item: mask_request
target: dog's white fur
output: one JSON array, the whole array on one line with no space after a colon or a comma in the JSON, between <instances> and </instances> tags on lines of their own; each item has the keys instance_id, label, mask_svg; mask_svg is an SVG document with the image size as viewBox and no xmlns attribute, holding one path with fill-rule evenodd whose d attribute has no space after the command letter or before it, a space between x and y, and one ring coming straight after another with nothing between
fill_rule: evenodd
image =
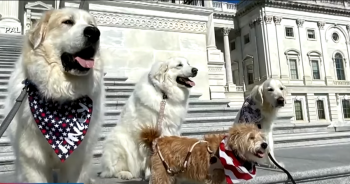
<instances>
[{"instance_id":1,"label":"dog's white fur","mask_svg":"<svg viewBox=\"0 0 350 184\"><path fill-rule=\"evenodd\" d=\"M89 129L83 141L69 158L62 164L59 159L37 126L34 120L30 110L27 97L23 102L15 117L9 127L8 131L16 157L15 161L17 182L34 183L49 183L53 182L53 174L52 169L58 169L58 179L59 183L93 183L89 171L94 144L97 140L97 134L99 131L99 124L103 119L103 102L104 98L103 73L103 64L99 57L98 50L95 56L95 66L89 72L82 76L77 73L73 70L68 73L64 71L60 57L63 52L68 52L73 53L78 51L83 48L84 39L83 32L84 28L90 25L97 25L94 19L88 12L77 9L70 9L65 9L48 11L34 28L28 32L26 42L22 53L16 64L15 69L10 78L8 89L9 94L6 100L5 113L7 114L13 106L23 87L22 80L29 79L35 83L42 95L48 98L52 98L60 102L75 99L87 94L93 101L93 112ZM66 19L72 19L75 25L69 26L61 24Z\"/></svg>"},{"instance_id":2,"label":"dog's white fur","mask_svg":"<svg viewBox=\"0 0 350 184\"><path fill-rule=\"evenodd\" d=\"M101 177L115 177L123 179L129 179L139 177L143 170L147 179L150 175L150 169L146 167L147 157L147 150L139 145L138 138L142 125L155 126L159 115L161 100L162 102L163 92L168 96L166 103L162 125L162 135L180 135L180 129L187 111L188 101L190 90L184 86L177 83L176 76L185 77L194 77L191 72L192 68L185 58L175 57L163 62L157 62L153 64L152 68L136 85L133 93L129 98L122 111L118 125L114 128L106 139L101 160L102 168ZM183 66L178 66L180 64Z\"/></svg>"},{"instance_id":3,"label":"dog's white fur","mask_svg":"<svg viewBox=\"0 0 350 184\"><path fill-rule=\"evenodd\" d=\"M256 105L261 111L262 120L260 122L262 131L266 136L268 144L269 151L274 158L273 131L273 122L277 115L279 108L276 104L278 98L283 97L286 103L286 99L287 92L286 88L282 83L282 82L276 79L268 79L260 85L255 86L252 90L250 96L251 94L252 99L256 104ZM271 166L275 166L271 161L266 155L260 163L265 163ZM239 119L239 115L235 119L234 123L238 123ZM279 163L279 164L283 166L283 163ZM240 114L240 112L237 113Z\"/></svg>"}]
</instances>

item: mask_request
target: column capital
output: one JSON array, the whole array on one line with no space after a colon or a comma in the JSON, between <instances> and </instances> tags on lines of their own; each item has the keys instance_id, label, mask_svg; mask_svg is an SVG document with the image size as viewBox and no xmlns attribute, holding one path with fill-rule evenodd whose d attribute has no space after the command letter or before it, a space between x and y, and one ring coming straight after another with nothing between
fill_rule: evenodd
<instances>
[{"instance_id":1,"label":"column capital","mask_svg":"<svg viewBox=\"0 0 350 184\"><path fill-rule=\"evenodd\" d=\"M348 24L347 23L346 28L349 32L350 30L350 25ZM0 18L1 18L1 17L0 16Z\"/></svg>"},{"instance_id":2,"label":"column capital","mask_svg":"<svg viewBox=\"0 0 350 184\"><path fill-rule=\"evenodd\" d=\"M225 27L223 28L221 29L223 30L221 30L224 36L228 36L231 29L232 28Z\"/></svg>"},{"instance_id":3,"label":"column capital","mask_svg":"<svg viewBox=\"0 0 350 184\"><path fill-rule=\"evenodd\" d=\"M280 25L282 18L281 16L275 16L274 15L273 20L276 25Z\"/></svg>"},{"instance_id":4,"label":"column capital","mask_svg":"<svg viewBox=\"0 0 350 184\"><path fill-rule=\"evenodd\" d=\"M258 26L259 25L263 23L263 19L259 17L259 18L256 19L255 22Z\"/></svg>"},{"instance_id":5,"label":"column capital","mask_svg":"<svg viewBox=\"0 0 350 184\"><path fill-rule=\"evenodd\" d=\"M303 19L297 19L296 22L298 27L303 27L304 21Z\"/></svg>"},{"instance_id":6,"label":"column capital","mask_svg":"<svg viewBox=\"0 0 350 184\"><path fill-rule=\"evenodd\" d=\"M250 28L253 29L255 25L256 21L257 20L251 20L249 23Z\"/></svg>"},{"instance_id":7,"label":"column capital","mask_svg":"<svg viewBox=\"0 0 350 184\"><path fill-rule=\"evenodd\" d=\"M264 17L264 19L266 23L266 24L270 24L272 22L273 18L273 16L267 15Z\"/></svg>"},{"instance_id":8,"label":"column capital","mask_svg":"<svg viewBox=\"0 0 350 184\"><path fill-rule=\"evenodd\" d=\"M319 28L320 29L324 29L325 23L324 21L319 21L318 20L317 25Z\"/></svg>"}]
</instances>

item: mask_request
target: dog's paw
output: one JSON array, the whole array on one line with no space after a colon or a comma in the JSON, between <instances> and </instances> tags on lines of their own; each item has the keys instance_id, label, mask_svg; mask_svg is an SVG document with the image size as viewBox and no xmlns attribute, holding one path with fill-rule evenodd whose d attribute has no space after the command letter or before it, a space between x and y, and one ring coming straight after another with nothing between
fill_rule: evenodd
<instances>
[{"instance_id":1,"label":"dog's paw","mask_svg":"<svg viewBox=\"0 0 350 184\"><path fill-rule=\"evenodd\" d=\"M144 180L149 181L151 176L151 171L149 167L147 167L145 171L145 173Z\"/></svg>"},{"instance_id":2,"label":"dog's paw","mask_svg":"<svg viewBox=\"0 0 350 184\"><path fill-rule=\"evenodd\" d=\"M132 176L131 172L127 171L122 171L116 174L116 176L117 178L125 180L129 180L133 178L133 174Z\"/></svg>"}]
</instances>

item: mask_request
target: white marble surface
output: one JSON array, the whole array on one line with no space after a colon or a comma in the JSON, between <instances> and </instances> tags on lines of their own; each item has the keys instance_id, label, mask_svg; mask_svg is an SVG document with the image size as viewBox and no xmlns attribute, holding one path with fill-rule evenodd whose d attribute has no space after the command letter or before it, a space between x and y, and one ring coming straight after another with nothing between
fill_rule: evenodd
<instances>
[{"instance_id":1,"label":"white marble surface","mask_svg":"<svg viewBox=\"0 0 350 184\"><path fill-rule=\"evenodd\" d=\"M203 94L200 99L209 99L208 69L206 51L206 34L184 33L164 31L148 30L135 29L100 26L101 34L101 42L102 54L104 55L105 69L107 73L113 73L116 75L129 77L128 80L136 83L145 71L146 73L154 62L162 61L174 56L181 56L188 59L191 65L199 69L199 73L193 80L197 85L191 90L194 92Z\"/></svg>"}]
</instances>

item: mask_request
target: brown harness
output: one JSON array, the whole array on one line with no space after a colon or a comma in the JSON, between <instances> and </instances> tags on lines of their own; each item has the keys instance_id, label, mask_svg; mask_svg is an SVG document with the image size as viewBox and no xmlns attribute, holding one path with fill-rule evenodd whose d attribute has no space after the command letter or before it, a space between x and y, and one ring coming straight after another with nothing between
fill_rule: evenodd
<instances>
[{"instance_id":1,"label":"brown harness","mask_svg":"<svg viewBox=\"0 0 350 184\"><path fill-rule=\"evenodd\" d=\"M172 170L166 161L161 153L160 149L157 143L158 138L157 140L156 138L152 144L152 150L157 152L164 166L167 171L167 173L173 176L179 173L181 173L185 171L187 167L187 165L189 161L190 156L193 150L196 145L202 143L206 143L207 145L207 150L211 155L213 152L210 148L208 142L203 140L200 140L194 143L189 150L186 156L182 166L181 170L177 171ZM163 92L163 99L160 104L159 116L157 122L157 128L161 133L163 120L164 118L164 114L167 96Z\"/></svg>"}]
</instances>

